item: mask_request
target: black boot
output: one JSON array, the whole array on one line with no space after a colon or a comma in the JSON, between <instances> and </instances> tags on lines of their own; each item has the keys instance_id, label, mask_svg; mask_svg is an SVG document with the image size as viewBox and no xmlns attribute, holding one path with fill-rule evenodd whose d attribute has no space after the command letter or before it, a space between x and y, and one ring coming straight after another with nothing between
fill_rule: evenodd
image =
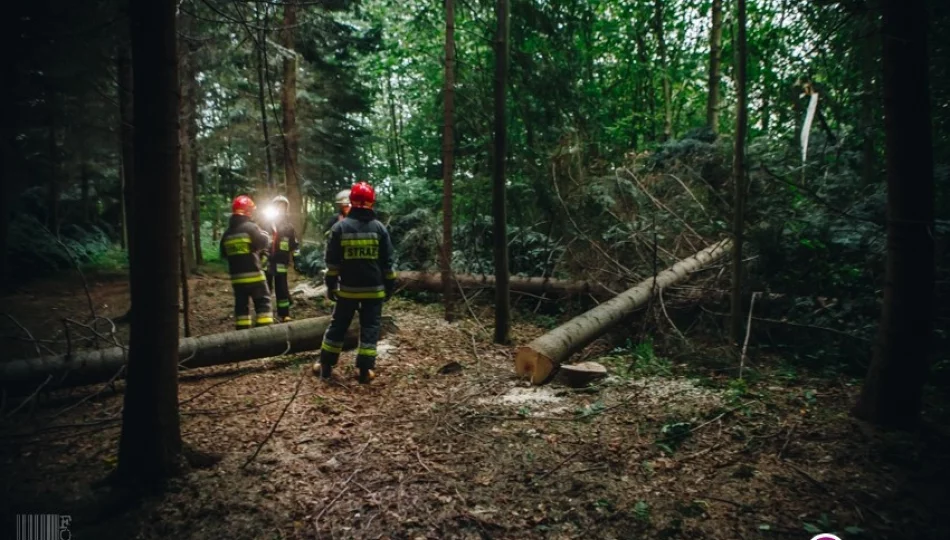
<instances>
[{"instance_id":1,"label":"black boot","mask_svg":"<svg viewBox=\"0 0 950 540\"><path fill-rule=\"evenodd\" d=\"M359 369L358 382L361 384L369 384L375 377L374 371L369 368L361 367Z\"/></svg>"},{"instance_id":2,"label":"black boot","mask_svg":"<svg viewBox=\"0 0 950 540\"><path fill-rule=\"evenodd\" d=\"M328 363L321 363L320 374L321 379L329 380L331 378L333 366Z\"/></svg>"}]
</instances>

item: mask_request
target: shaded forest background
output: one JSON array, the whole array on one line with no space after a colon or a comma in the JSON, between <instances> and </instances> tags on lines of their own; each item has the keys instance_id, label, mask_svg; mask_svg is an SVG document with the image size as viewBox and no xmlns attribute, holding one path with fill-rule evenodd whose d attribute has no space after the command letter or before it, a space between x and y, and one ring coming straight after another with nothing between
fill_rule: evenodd
<instances>
[{"instance_id":1,"label":"shaded forest background","mask_svg":"<svg viewBox=\"0 0 950 540\"><path fill-rule=\"evenodd\" d=\"M732 136L735 113L735 16L732 3L703 0L623 0L543 2L511 1L507 171L510 266L513 274L587 279L610 285L643 279L730 229ZM298 2L182 1L178 12L181 94L182 216L187 267L216 263L215 241L225 224L230 198L246 191L262 201L281 191L290 194L307 241L299 268L315 276L321 268L321 230L335 193L359 178L373 182L382 194L379 207L395 238L400 269L435 270L441 241L444 18L441 3L385 0ZM765 0L748 3L747 277L744 290L772 292L785 298L781 320L815 330L806 341L772 343L812 366L863 374L880 309L885 245L884 137L880 19L865 1ZM110 1L71 3L46 0L12 7L6 50L32 53L5 55L5 72L18 74L3 87L4 135L15 144L4 156L2 235L6 286L76 267L121 271L127 264L129 190L134 181L129 162L131 64L124 4ZM494 1L462 0L455 7L454 270L467 273L492 273L491 195ZM946 300L950 183L950 49L950 6L929 1L931 86L936 172L938 292ZM820 95L804 161L801 135L811 91ZM938 300L937 347L946 352L947 302ZM947 382L950 367L943 352L934 368L937 382ZM721 12L721 36L711 29L715 11Z\"/></svg>"}]
</instances>

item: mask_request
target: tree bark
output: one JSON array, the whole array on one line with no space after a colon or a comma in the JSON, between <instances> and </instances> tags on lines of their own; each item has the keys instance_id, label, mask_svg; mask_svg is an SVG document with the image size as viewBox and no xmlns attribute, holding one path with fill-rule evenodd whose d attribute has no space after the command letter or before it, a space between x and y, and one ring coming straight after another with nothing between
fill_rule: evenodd
<instances>
[{"instance_id":1,"label":"tree bark","mask_svg":"<svg viewBox=\"0 0 950 540\"><path fill-rule=\"evenodd\" d=\"M189 275L197 270L195 258L195 242L193 212L196 206L193 183L191 154L195 145L190 136L190 126L191 118L194 113L191 109L192 100L190 96L193 91L194 82L190 65L191 59L188 53L187 35L192 32L191 17L186 11L180 11L179 16L180 27L184 31L179 37L178 49L180 81L180 107L179 128L180 161L181 205L181 224L185 245L185 250L178 252L185 257L182 266Z\"/></svg>"},{"instance_id":2,"label":"tree bark","mask_svg":"<svg viewBox=\"0 0 950 540\"><path fill-rule=\"evenodd\" d=\"M665 37L664 25L663 0L654 0L654 29L658 44L658 60L661 70L664 113L664 118L663 141L669 140L672 136L672 100L671 87Z\"/></svg>"},{"instance_id":3,"label":"tree bark","mask_svg":"<svg viewBox=\"0 0 950 540\"><path fill-rule=\"evenodd\" d=\"M444 109L442 151L443 165L443 235L441 258L441 279L443 287L444 317L446 321L452 321L454 317L453 309L454 287L452 280L452 266L453 244L452 238L454 143L454 80L455 58L454 26L455 22L454 0L445 0L446 30L445 42Z\"/></svg>"},{"instance_id":4,"label":"tree bark","mask_svg":"<svg viewBox=\"0 0 950 540\"><path fill-rule=\"evenodd\" d=\"M185 266L185 256L184 252L186 248L186 243L182 237L179 242L180 264L181 300L181 308L184 337L191 337L190 320L190 294L188 280L188 272Z\"/></svg>"},{"instance_id":5,"label":"tree bark","mask_svg":"<svg viewBox=\"0 0 950 540\"><path fill-rule=\"evenodd\" d=\"M283 82L281 96L283 116L284 161L287 196L290 204L289 217L297 233L303 235L305 216L302 193L298 168L298 158L299 136L296 124L296 105L297 95L296 84L297 58L285 56L283 60ZM284 5L284 17L282 35L284 48L288 51L293 51L295 46L295 29L297 22L297 9L296 0L291 0Z\"/></svg>"},{"instance_id":6,"label":"tree bark","mask_svg":"<svg viewBox=\"0 0 950 540\"><path fill-rule=\"evenodd\" d=\"M494 140L492 204L493 208L493 232L495 277L496 281L494 342L506 345L510 340L509 260L507 234L505 170L506 160L506 87L508 56L509 16L509 7L508 0L497 0L496 9L497 23L495 45L494 110Z\"/></svg>"},{"instance_id":7,"label":"tree bark","mask_svg":"<svg viewBox=\"0 0 950 540\"><path fill-rule=\"evenodd\" d=\"M177 471L182 446L178 410L178 311L175 299L178 295L180 214L180 165L178 143L179 100L175 0L144 2L129 0L133 59L138 67L134 69L136 174L135 207L150 211L133 213L133 237L138 244L148 248L134 250L130 265L132 305L127 387L124 400L122 429L119 443L117 479L124 484L155 486Z\"/></svg>"},{"instance_id":8,"label":"tree bark","mask_svg":"<svg viewBox=\"0 0 950 540\"><path fill-rule=\"evenodd\" d=\"M722 35L722 7L723 0L713 0L711 10L710 50L709 61L707 106L707 124L714 133L718 133L720 79L721 67Z\"/></svg>"},{"instance_id":9,"label":"tree bark","mask_svg":"<svg viewBox=\"0 0 950 540\"><path fill-rule=\"evenodd\" d=\"M737 111L733 163L734 202L733 207L733 236L732 289L730 321L730 337L732 344L739 345L743 320L741 303L742 281L742 259L745 211L745 143L748 120L746 69L747 65L746 24L746 0L737 0L736 73L737 101L736 107Z\"/></svg>"},{"instance_id":10,"label":"tree bark","mask_svg":"<svg viewBox=\"0 0 950 540\"><path fill-rule=\"evenodd\" d=\"M706 248L695 255L677 263L672 267L658 274L655 279L651 277L644 280L634 287L608 301L560 326L518 349L515 360L515 369L518 376L528 376L533 384L545 384L556 374L560 364L602 335L646 302L655 292L684 280L693 272L723 256L730 248L731 242L726 240Z\"/></svg>"},{"instance_id":11,"label":"tree bark","mask_svg":"<svg viewBox=\"0 0 950 540\"><path fill-rule=\"evenodd\" d=\"M177 341L177 356L183 358L182 367L191 369L316 350L320 348L330 317L326 317L303 319L288 323L186 338ZM28 392L52 374L59 388L89 384L109 380L128 362L125 350L119 346L105 349L82 351L68 357L62 355L16 360L0 363L0 386L11 391L18 388ZM354 320L347 332L343 348L352 349L358 345L359 333L358 321ZM384 317L383 335L389 331L388 317Z\"/></svg>"},{"instance_id":12,"label":"tree bark","mask_svg":"<svg viewBox=\"0 0 950 540\"><path fill-rule=\"evenodd\" d=\"M130 218L134 213L133 203L134 183L134 124L133 97L132 93L133 85L133 69L130 44L124 30L119 30L123 34L118 45L117 56L118 86L122 176L123 184L122 189L125 217L124 225L126 237L126 248L131 262L134 242Z\"/></svg>"},{"instance_id":13,"label":"tree bark","mask_svg":"<svg viewBox=\"0 0 950 540\"><path fill-rule=\"evenodd\" d=\"M887 177L887 258L883 305L878 337L867 377L854 412L857 417L888 427L912 428L919 422L923 390L929 368L929 357L933 331L935 272L933 231L934 227L934 176L930 90L928 78L927 11L924 0L884 0L882 4L886 167Z\"/></svg>"},{"instance_id":14,"label":"tree bark","mask_svg":"<svg viewBox=\"0 0 950 540\"><path fill-rule=\"evenodd\" d=\"M189 108L188 127L190 175L192 189L191 198L192 203L190 216L194 250L194 262L196 267L203 265L203 258L201 238L201 203L200 199L201 189L201 182L199 174L199 149L197 144L199 109L199 89L197 77L198 63L197 47L193 43L189 43L188 55L189 59L187 64L188 70L186 75L190 90L188 94ZM198 32L195 17L191 16L187 19L190 23L189 36L193 36Z\"/></svg>"}]
</instances>

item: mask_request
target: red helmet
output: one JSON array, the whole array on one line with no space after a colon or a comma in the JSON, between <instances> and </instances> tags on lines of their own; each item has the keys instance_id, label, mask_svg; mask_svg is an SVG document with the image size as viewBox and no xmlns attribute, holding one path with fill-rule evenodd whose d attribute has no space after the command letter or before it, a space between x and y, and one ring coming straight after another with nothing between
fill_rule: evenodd
<instances>
[{"instance_id":1,"label":"red helmet","mask_svg":"<svg viewBox=\"0 0 950 540\"><path fill-rule=\"evenodd\" d=\"M250 216L255 209L256 205L250 197L246 195L240 195L233 200L232 207L232 214L246 216Z\"/></svg>"},{"instance_id":2,"label":"red helmet","mask_svg":"<svg viewBox=\"0 0 950 540\"><path fill-rule=\"evenodd\" d=\"M362 181L353 185L350 191L349 198L352 206L358 208L372 208L375 202L375 190L370 184L364 181Z\"/></svg>"}]
</instances>

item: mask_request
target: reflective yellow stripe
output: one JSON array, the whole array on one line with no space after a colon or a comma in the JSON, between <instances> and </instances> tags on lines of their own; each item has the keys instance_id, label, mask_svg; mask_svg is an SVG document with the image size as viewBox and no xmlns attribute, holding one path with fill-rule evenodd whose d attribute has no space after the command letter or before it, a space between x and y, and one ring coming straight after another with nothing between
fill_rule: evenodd
<instances>
[{"instance_id":1,"label":"reflective yellow stripe","mask_svg":"<svg viewBox=\"0 0 950 540\"><path fill-rule=\"evenodd\" d=\"M373 357L377 356L377 351L374 349L359 348L357 352L358 355L364 356L368 356Z\"/></svg>"},{"instance_id":2,"label":"reflective yellow stripe","mask_svg":"<svg viewBox=\"0 0 950 540\"><path fill-rule=\"evenodd\" d=\"M379 246L379 239L345 239L341 241L341 246Z\"/></svg>"},{"instance_id":3,"label":"reflective yellow stripe","mask_svg":"<svg viewBox=\"0 0 950 540\"><path fill-rule=\"evenodd\" d=\"M232 284L243 284L259 282L261 281L265 281L265 276L262 274L255 276L251 277L233 278L231 281Z\"/></svg>"},{"instance_id":4,"label":"reflective yellow stripe","mask_svg":"<svg viewBox=\"0 0 950 540\"><path fill-rule=\"evenodd\" d=\"M252 323L251 322L250 320L237 320L234 324L238 327L250 327Z\"/></svg>"},{"instance_id":5,"label":"reflective yellow stripe","mask_svg":"<svg viewBox=\"0 0 950 540\"><path fill-rule=\"evenodd\" d=\"M337 292L338 296L342 298L353 299L378 299L385 298L385 291L359 292L352 292L341 290Z\"/></svg>"},{"instance_id":6,"label":"reflective yellow stripe","mask_svg":"<svg viewBox=\"0 0 950 540\"><path fill-rule=\"evenodd\" d=\"M385 273L385 279L395 279L398 277L397 276L396 272L392 271Z\"/></svg>"},{"instance_id":7,"label":"reflective yellow stripe","mask_svg":"<svg viewBox=\"0 0 950 540\"><path fill-rule=\"evenodd\" d=\"M284 240L279 243L279 249L282 251L289 251L289 241L285 240Z\"/></svg>"},{"instance_id":8,"label":"reflective yellow stripe","mask_svg":"<svg viewBox=\"0 0 950 540\"><path fill-rule=\"evenodd\" d=\"M289 307L290 305L290 301L288 300L281 300L277 302L277 306L280 307Z\"/></svg>"},{"instance_id":9,"label":"reflective yellow stripe","mask_svg":"<svg viewBox=\"0 0 950 540\"><path fill-rule=\"evenodd\" d=\"M335 346L325 341L324 341L321 347L322 350L333 353L342 353L342 346Z\"/></svg>"},{"instance_id":10,"label":"reflective yellow stripe","mask_svg":"<svg viewBox=\"0 0 950 540\"><path fill-rule=\"evenodd\" d=\"M262 317L258 317L255 322L260 325L261 324L271 324L274 322L274 318L271 316L266 316Z\"/></svg>"},{"instance_id":11,"label":"reflective yellow stripe","mask_svg":"<svg viewBox=\"0 0 950 540\"><path fill-rule=\"evenodd\" d=\"M277 264L276 267L276 271L279 273L287 273L288 269L286 264Z\"/></svg>"}]
</instances>

